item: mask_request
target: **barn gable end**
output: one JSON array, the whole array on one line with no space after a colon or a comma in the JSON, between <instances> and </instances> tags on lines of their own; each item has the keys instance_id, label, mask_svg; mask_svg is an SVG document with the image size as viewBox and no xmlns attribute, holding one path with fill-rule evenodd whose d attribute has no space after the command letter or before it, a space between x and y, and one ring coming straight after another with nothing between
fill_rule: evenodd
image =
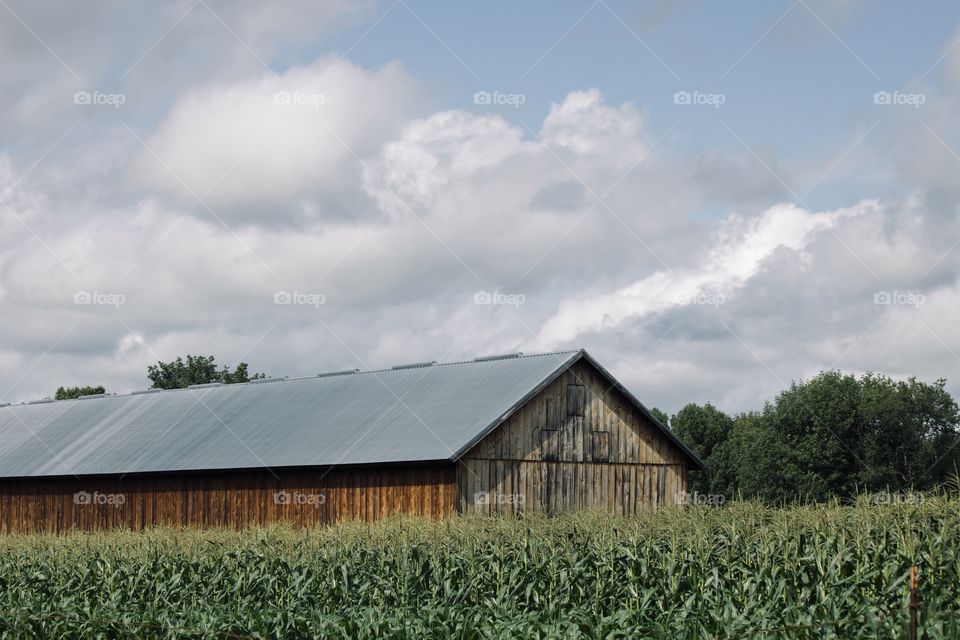
<instances>
[{"instance_id":1,"label":"barn gable end","mask_svg":"<svg viewBox=\"0 0 960 640\"><path fill-rule=\"evenodd\" d=\"M680 501L687 487L687 466L701 467L702 463L650 416L648 412L602 368L585 354L544 387L461 457L458 469L458 509L465 513L500 513L537 512L550 514L583 509L603 509L625 515Z\"/></svg>"}]
</instances>

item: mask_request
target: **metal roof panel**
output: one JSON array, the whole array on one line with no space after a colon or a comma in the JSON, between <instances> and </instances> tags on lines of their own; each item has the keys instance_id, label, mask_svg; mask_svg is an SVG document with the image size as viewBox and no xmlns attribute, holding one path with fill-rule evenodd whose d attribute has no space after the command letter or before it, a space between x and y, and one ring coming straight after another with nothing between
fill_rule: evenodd
<instances>
[{"instance_id":1,"label":"metal roof panel","mask_svg":"<svg viewBox=\"0 0 960 640\"><path fill-rule=\"evenodd\" d=\"M508 358L374 371L336 376L302 378L267 384L240 384L104 397L95 402L62 401L41 405L18 405L0 408L0 477L18 477L109 474L271 467L454 460L469 443L498 423L544 381L570 365L583 352L573 351Z\"/></svg>"}]
</instances>

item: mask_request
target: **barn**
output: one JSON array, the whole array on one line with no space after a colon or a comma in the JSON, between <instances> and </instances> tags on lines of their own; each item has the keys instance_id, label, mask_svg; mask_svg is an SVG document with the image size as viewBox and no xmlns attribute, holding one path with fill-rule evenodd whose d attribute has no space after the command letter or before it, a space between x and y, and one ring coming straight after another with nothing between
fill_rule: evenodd
<instances>
[{"instance_id":1,"label":"barn","mask_svg":"<svg viewBox=\"0 0 960 640\"><path fill-rule=\"evenodd\" d=\"M285 521L304 527L354 519L371 521L400 513L439 519L457 513L502 514L532 512L552 514L581 509L603 509L626 515L682 501L689 469L703 469L703 463L585 350L534 355L512 354L451 363L425 362L366 372L348 370L295 379L270 379L235 385L202 385L175 391L154 390L61 401L39 401L0 408L0 531L17 532L120 528L139 529L158 524L195 527L239 527Z\"/></svg>"}]
</instances>

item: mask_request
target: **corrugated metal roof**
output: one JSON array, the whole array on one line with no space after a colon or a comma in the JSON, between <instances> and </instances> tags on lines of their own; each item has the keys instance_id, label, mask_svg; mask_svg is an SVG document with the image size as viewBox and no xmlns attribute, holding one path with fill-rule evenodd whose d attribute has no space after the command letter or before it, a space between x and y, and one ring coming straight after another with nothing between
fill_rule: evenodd
<instances>
[{"instance_id":1,"label":"corrugated metal roof","mask_svg":"<svg viewBox=\"0 0 960 640\"><path fill-rule=\"evenodd\" d=\"M0 477L80 475L444 460L455 458L468 443L497 424L546 380L553 378L573 362L581 352L563 352L497 360L446 364L287 380L269 384L243 384L104 397L86 401L70 400L41 405L17 405L0 409Z\"/></svg>"},{"instance_id":2,"label":"corrugated metal roof","mask_svg":"<svg viewBox=\"0 0 960 640\"><path fill-rule=\"evenodd\" d=\"M0 477L65 476L275 467L455 460L582 356L608 375L585 351L564 352L360 372L348 371L302 378L156 392L0 407ZM628 397L699 465L703 464L622 387Z\"/></svg>"}]
</instances>

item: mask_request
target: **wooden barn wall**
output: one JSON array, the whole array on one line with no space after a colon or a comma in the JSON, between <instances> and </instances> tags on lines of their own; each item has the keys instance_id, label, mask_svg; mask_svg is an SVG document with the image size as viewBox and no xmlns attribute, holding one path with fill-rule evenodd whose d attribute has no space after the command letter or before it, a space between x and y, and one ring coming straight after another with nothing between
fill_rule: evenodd
<instances>
[{"instance_id":1,"label":"wooden barn wall","mask_svg":"<svg viewBox=\"0 0 960 640\"><path fill-rule=\"evenodd\" d=\"M496 513L541 512L550 514L592 508L630 514L681 501L687 489L687 456L642 414L589 363L582 361L570 368L465 455L458 467L457 508L462 512Z\"/></svg>"},{"instance_id":2,"label":"wooden barn wall","mask_svg":"<svg viewBox=\"0 0 960 640\"><path fill-rule=\"evenodd\" d=\"M122 528L138 530L155 525L237 528L285 521L297 526L314 526L349 520L373 521L400 513L440 519L455 513L455 472L452 465L432 466L339 468L329 470L257 470L202 474L131 476L120 478L17 479L0 481L0 531L5 533L28 532L57 532L72 529L96 530Z\"/></svg>"}]
</instances>

